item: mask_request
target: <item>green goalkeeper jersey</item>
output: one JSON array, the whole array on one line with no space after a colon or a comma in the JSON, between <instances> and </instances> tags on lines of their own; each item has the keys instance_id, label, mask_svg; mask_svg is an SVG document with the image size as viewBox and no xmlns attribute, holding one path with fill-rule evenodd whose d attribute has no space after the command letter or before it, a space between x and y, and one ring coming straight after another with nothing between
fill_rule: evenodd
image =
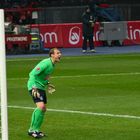
<instances>
[{"instance_id":1,"label":"green goalkeeper jersey","mask_svg":"<svg viewBox=\"0 0 140 140\"><path fill-rule=\"evenodd\" d=\"M45 90L45 87L48 83L48 79L49 75L53 72L54 68L54 64L52 62L51 58L48 58L41 61L41 62L37 64L33 70L29 73L29 77L28 84L27 83L28 90L31 90L33 86L34 87L35 87L39 89Z\"/></svg>"}]
</instances>

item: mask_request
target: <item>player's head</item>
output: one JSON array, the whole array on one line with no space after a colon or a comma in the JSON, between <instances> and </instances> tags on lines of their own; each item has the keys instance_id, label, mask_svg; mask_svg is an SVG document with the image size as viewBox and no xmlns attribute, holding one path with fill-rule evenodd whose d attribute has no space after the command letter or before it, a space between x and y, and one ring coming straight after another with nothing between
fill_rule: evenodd
<instances>
[{"instance_id":1,"label":"player's head","mask_svg":"<svg viewBox=\"0 0 140 140\"><path fill-rule=\"evenodd\" d=\"M50 48L49 55L52 59L53 63L59 62L61 58L61 54L60 50L56 48L52 48L51 50Z\"/></svg>"},{"instance_id":2,"label":"player's head","mask_svg":"<svg viewBox=\"0 0 140 140\"><path fill-rule=\"evenodd\" d=\"M89 6L88 5L85 9L86 14L87 13L90 13L91 11Z\"/></svg>"}]
</instances>

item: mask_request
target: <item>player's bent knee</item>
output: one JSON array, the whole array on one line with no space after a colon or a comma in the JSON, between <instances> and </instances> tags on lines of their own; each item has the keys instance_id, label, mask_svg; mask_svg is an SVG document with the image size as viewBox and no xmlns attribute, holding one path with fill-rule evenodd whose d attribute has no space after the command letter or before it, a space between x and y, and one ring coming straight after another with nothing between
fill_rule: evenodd
<instances>
[{"instance_id":1,"label":"player's bent knee","mask_svg":"<svg viewBox=\"0 0 140 140\"><path fill-rule=\"evenodd\" d=\"M46 108L47 107L43 106L38 107L44 112L46 112Z\"/></svg>"},{"instance_id":2,"label":"player's bent knee","mask_svg":"<svg viewBox=\"0 0 140 140\"><path fill-rule=\"evenodd\" d=\"M36 103L37 107L39 108L44 112L46 112L46 105L43 103Z\"/></svg>"},{"instance_id":3,"label":"player's bent knee","mask_svg":"<svg viewBox=\"0 0 140 140\"><path fill-rule=\"evenodd\" d=\"M46 107L43 107L42 110L44 112L46 112Z\"/></svg>"}]
</instances>

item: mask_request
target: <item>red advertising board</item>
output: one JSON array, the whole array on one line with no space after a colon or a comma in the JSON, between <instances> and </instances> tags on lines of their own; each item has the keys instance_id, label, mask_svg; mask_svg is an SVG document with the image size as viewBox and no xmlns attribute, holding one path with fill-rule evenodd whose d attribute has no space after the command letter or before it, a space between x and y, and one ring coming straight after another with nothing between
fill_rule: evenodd
<instances>
[{"instance_id":1,"label":"red advertising board","mask_svg":"<svg viewBox=\"0 0 140 140\"><path fill-rule=\"evenodd\" d=\"M62 31L62 27L64 27L60 24L41 24L39 25L32 25L32 28L36 27L40 29L40 31L41 39L43 43L45 48L58 47L63 47Z\"/></svg>"},{"instance_id":2,"label":"red advertising board","mask_svg":"<svg viewBox=\"0 0 140 140\"><path fill-rule=\"evenodd\" d=\"M31 42L31 36L29 35L18 35L10 34L5 36L6 44L30 44Z\"/></svg>"},{"instance_id":3,"label":"red advertising board","mask_svg":"<svg viewBox=\"0 0 140 140\"><path fill-rule=\"evenodd\" d=\"M64 48L73 47L81 47L82 43L82 32L81 27L82 29L82 24L78 23L74 23L72 24L47 24L33 25L30 27L35 28L39 28L40 30L40 32L41 38L45 48L58 47L66 47Z\"/></svg>"},{"instance_id":4,"label":"red advertising board","mask_svg":"<svg viewBox=\"0 0 140 140\"><path fill-rule=\"evenodd\" d=\"M140 44L140 21L129 21L128 23L127 21L128 33L128 40L127 38L124 42L125 45Z\"/></svg>"},{"instance_id":5,"label":"red advertising board","mask_svg":"<svg viewBox=\"0 0 140 140\"><path fill-rule=\"evenodd\" d=\"M63 48L76 47L82 47L83 38L82 37L82 23L69 23L65 24L35 24L31 25L31 28L39 28L40 32L41 39L43 44L44 48L61 47ZM140 21L129 21L128 20L127 25L128 38L124 40L124 45L127 45L140 44ZM6 43L10 43L15 44L13 43L24 44L28 44L32 41L31 40L30 36L23 35L14 35L10 36L6 35ZM94 45L97 46L101 46L102 44L102 43L99 39L99 24L98 22L95 26L94 33Z\"/></svg>"},{"instance_id":6,"label":"red advertising board","mask_svg":"<svg viewBox=\"0 0 140 140\"><path fill-rule=\"evenodd\" d=\"M39 25L40 30L40 34L45 48L56 47L62 47L66 48L73 47L82 47L83 38L82 37L82 24L80 23L70 23L66 24L48 24L32 25L32 27L38 27ZM127 22L128 28L128 39L124 40L124 45L140 44L140 21L129 21ZM94 45L97 46L101 46L103 42L99 41L99 24L98 22L95 26L94 33Z\"/></svg>"},{"instance_id":7,"label":"red advertising board","mask_svg":"<svg viewBox=\"0 0 140 140\"><path fill-rule=\"evenodd\" d=\"M70 47L81 47L82 45L82 29L81 31L82 25L80 24L64 24L64 26L62 26L62 32L63 40L63 44L65 48Z\"/></svg>"}]
</instances>

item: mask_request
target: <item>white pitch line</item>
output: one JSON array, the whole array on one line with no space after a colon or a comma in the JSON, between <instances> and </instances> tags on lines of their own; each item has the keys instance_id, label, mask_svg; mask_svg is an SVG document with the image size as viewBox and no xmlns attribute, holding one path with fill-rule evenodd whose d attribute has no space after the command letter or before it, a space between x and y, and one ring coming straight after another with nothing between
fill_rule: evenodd
<instances>
[{"instance_id":1,"label":"white pitch line","mask_svg":"<svg viewBox=\"0 0 140 140\"><path fill-rule=\"evenodd\" d=\"M100 113L88 112L80 111L68 110L54 109L47 109L47 111L54 112L70 113L77 114L91 115L96 116L103 116L116 118L120 118L135 119L140 119L140 116L128 115L121 115L106 113ZM32 107L28 107L16 106L8 106L9 108L20 109L26 109L31 110L36 109Z\"/></svg>"},{"instance_id":2,"label":"white pitch line","mask_svg":"<svg viewBox=\"0 0 140 140\"><path fill-rule=\"evenodd\" d=\"M91 77L89 76L93 77L97 77L110 76L118 76L122 75L120 76L131 75L139 75L140 73L140 72L135 72L131 73L114 73L110 74L112 73L108 74L94 74L84 75L80 75L66 76L55 76L51 78L74 78L87 77Z\"/></svg>"},{"instance_id":3,"label":"white pitch line","mask_svg":"<svg viewBox=\"0 0 140 140\"><path fill-rule=\"evenodd\" d=\"M55 79L56 78L75 78L88 77L98 77L111 76L120 76L133 75L140 75L140 72L132 72L130 73L114 73L110 74L112 73L108 74L96 74L82 75L74 75L70 76L72 75L66 76L52 76L51 78ZM21 79L25 80L29 78L24 77L26 78L8 78L8 80L23 80Z\"/></svg>"}]
</instances>

